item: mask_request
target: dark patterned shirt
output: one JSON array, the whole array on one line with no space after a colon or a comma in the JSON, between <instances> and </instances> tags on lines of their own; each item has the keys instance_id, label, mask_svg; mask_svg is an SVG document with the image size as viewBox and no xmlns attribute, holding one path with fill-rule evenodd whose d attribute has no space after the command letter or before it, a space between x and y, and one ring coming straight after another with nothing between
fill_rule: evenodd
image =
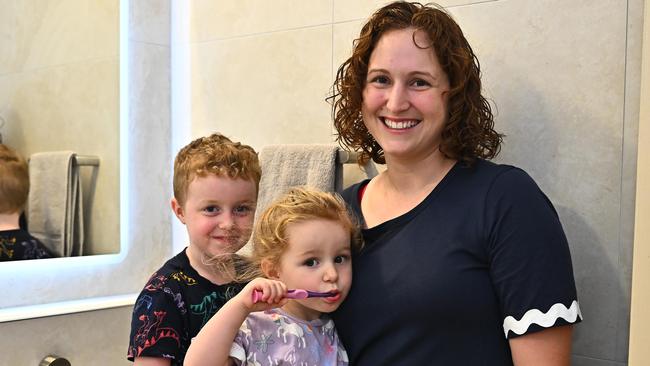
<instances>
[{"instance_id":1,"label":"dark patterned shirt","mask_svg":"<svg viewBox=\"0 0 650 366\"><path fill-rule=\"evenodd\" d=\"M0 261L10 261L32 259L50 258L54 256L50 252L39 240L32 236L26 231L22 229L17 229L13 230L0 231Z\"/></svg>"},{"instance_id":2,"label":"dark patterned shirt","mask_svg":"<svg viewBox=\"0 0 650 366\"><path fill-rule=\"evenodd\" d=\"M130 340L127 358L132 361L137 357L152 357L167 358L171 360L171 365L182 365L186 353L192 339L209 319L231 298L243 288L244 284L234 284L216 285L199 275L191 266L184 250L165 263L158 271L153 274L136 300L132 318Z\"/></svg>"}]
</instances>

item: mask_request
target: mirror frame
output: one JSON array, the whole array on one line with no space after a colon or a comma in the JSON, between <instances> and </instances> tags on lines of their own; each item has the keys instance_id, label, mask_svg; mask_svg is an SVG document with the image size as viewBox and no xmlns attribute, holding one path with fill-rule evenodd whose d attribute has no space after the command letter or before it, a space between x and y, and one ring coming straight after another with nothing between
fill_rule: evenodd
<instances>
[{"instance_id":1,"label":"mirror frame","mask_svg":"<svg viewBox=\"0 0 650 366\"><path fill-rule=\"evenodd\" d=\"M37 260L6 262L0 266L0 277L10 285L0 302L0 322L12 321L130 305L136 301L137 293L102 296L92 296L93 291L81 286L53 302L48 301L47 296L34 300L35 305L17 305L32 300L35 294L46 292L49 287L56 287L58 283L46 277L57 275L64 286L69 278L74 279L76 275L84 276L89 269L100 272L106 271L110 274L116 273L121 269L117 264L124 262L129 252L130 213L129 200L129 165L130 161L129 140L129 63L129 0L119 0L119 84L120 188L119 208L120 212L120 253L78 257L56 258L44 260ZM21 282L26 281L25 287L16 289Z\"/></svg>"}]
</instances>

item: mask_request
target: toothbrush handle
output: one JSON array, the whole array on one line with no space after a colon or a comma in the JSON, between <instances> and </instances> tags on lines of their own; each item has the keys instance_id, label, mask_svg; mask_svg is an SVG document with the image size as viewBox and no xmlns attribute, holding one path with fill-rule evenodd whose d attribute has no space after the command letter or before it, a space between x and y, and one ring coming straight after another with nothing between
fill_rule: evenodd
<instances>
[{"instance_id":1,"label":"toothbrush handle","mask_svg":"<svg viewBox=\"0 0 650 366\"><path fill-rule=\"evenodd\" d=\"M284 298L293 299L303 299L309 297L309 296L306 291L293 289L294 290L288 290L284 297ZM263 292L258 290L254 290L252 295L252 299L253 303L256 303L261 300L263 293Z\"/></svg>"},{"instance_id":2,"label":"toothbrush handle","mask_svg":"<svg viewBox=\"0 0 650 366\"><path fill-rule=\"evenodd\" d=\"M253 303L257 303L261 298L263 293L261 291L255 290L254 290L252 294L252 301Z\"/></svg>"}]
</instances>

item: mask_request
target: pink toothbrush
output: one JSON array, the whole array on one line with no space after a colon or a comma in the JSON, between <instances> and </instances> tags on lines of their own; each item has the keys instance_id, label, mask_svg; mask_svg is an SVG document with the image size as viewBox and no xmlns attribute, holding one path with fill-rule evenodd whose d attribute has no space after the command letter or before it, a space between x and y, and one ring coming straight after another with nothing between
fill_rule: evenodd
<instances>
[{"instance_id":1,"label":"pink toothbrush","mask_svg":"<svg viewBox=\"0 0 650 366\"><path fill-rule=\"evenodd\" d=\"M293 289L287 291L285 298L294 299L303 299L313 297L329 297L337 295L335 292L317 292L309 291L301 289ZM257 302L262 298L263 292L261 291L255 290L252 297L253 303Z\"/></svg>"}]
</instances>

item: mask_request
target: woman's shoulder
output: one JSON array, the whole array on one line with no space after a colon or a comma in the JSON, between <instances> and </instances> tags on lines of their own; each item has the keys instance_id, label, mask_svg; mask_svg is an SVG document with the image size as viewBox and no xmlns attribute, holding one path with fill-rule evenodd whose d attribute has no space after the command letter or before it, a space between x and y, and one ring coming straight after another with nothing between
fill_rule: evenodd
<instances>
[{"instance_id":1,"label":"woman's shoulder","mask_svg":"<svg viewBox=\"0 0 650 366\"><path fill-rule=\"evenodd\" d=\"M519 186L536 187L536 184L530 175L522 169L513 165L496 163L491 161L479 159L471 166L459 164L458 170L460 171L460 174L483 185L490 187L506 187Z\"/></svg>"},{"instance_id":2,"label":"woman's shoulder","mask_svg":"<svg viewBox=\"0 0 650 366\"><path fill-rule=\"evenodd\" d=\"M452 176L446 183L444 193L447 197L452 197L457 200L459 196L475 202L481 202L488 205L492 205L496 202L508 202L525 205L530 202L539 200L548 201L547 197L532 177L527 172L520 168L509 164L501 164L484 160L478 160L470 166L458 163L453 172Z\"/></svg>"},{"instance_id":3,"label":"woman's shoulder","mask_svg":"<svg viewBox=\"0 0 650 366\"><path fill-rule=\"evenodd\" d=\"M490 179L483 181L483 192L486 204L490 207L501 207L506 208L519 207L529 213L533 207L537 207L545 211L550 209L554 216L558 215L550 199L534 179L524 170L515 166L504 164L497 164L492 162L482 161L476 168L484 170L488 173L482 173Z\"/></svg>"},{"instance_id":4,"label":"woman's shoulder","mask_svg":"<svg viewBox=\"0 0 650 366\"><path fill-rule=\"evenodd\" d=\"M509 171L514 170L522 170L512 165L500 163L482 159L477 159L471 164L467 164L460 162L457 163L456 166L458 170L463 171L467 173L479 176L494 177Z\"/></svg>"}]
</instances>

